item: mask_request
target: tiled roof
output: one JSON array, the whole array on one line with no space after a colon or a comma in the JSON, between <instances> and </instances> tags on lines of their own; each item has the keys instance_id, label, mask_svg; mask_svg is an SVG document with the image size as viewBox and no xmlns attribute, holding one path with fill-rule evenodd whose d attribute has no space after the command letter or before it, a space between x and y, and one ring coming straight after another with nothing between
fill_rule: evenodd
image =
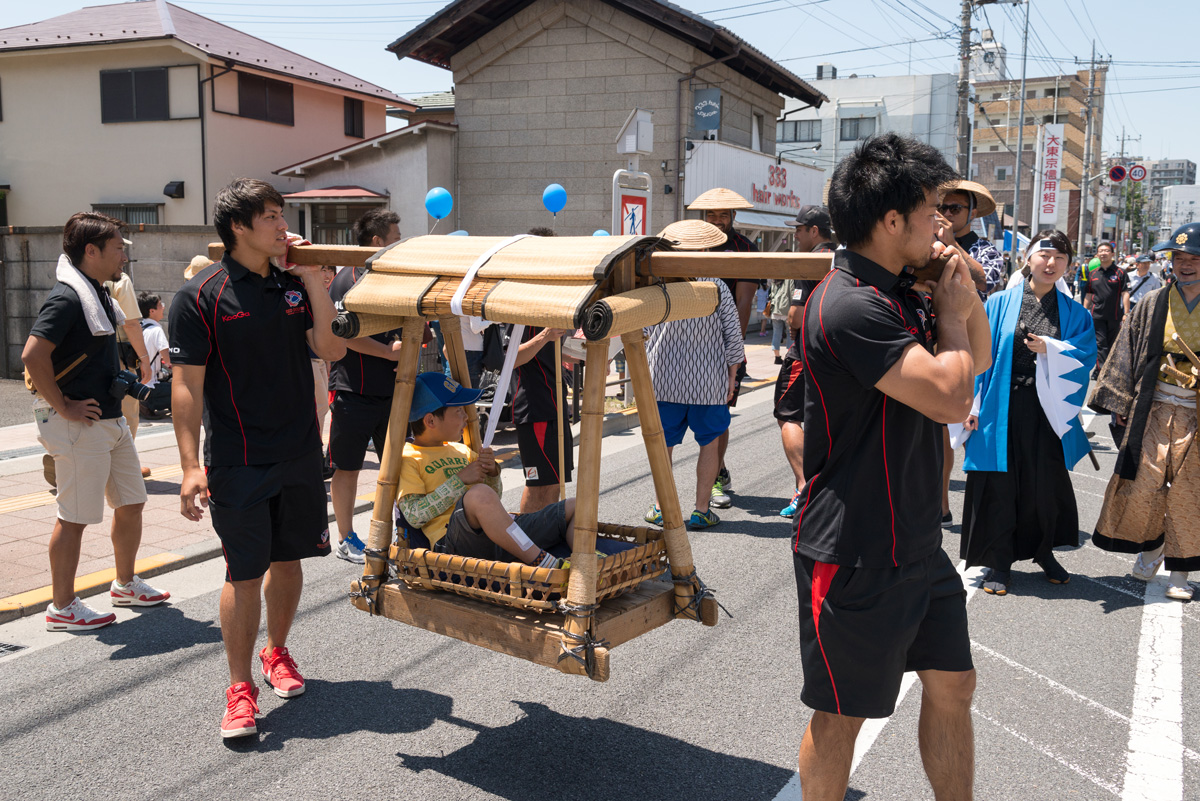
<instances>
[{"instance_id":1,"label":"tiled roof","mask_svg":"<svg viewBox=\"0 0 1200 801\"><path fill-rule=\"evenodd\" d=\"M0 52L173 38L197 48L215 59L324 85L405 106L412 104L386 89L162 0L140 0L85 8L35 23L0 29Z\"/></svg>"},{"instance_id":2,"label":"tiled roof","mask_svg":"<svg viewBox=\"0 0 1200 801\"><path fill-rule=\"evenodd\" d=\"M686 9L664 0L601 0L606 4L662 30L691 45L772 91L818 106L829 98L730 31ZM401 58L410 57L449 70L452 56L534 2L534 0L453 0L449 4L386 48Z\"/></svg>"},{"instance_id":3,"label":"tiled roof","mask_svg":"<svg viewBox=\"0 0 1200 801\"><path fill-rule=\"evenodd\" d=\"M438 109L445 108L454 108L456 99L453 91L447 91L410 98L410 102L416 106L418 110Z\"/></svg>"},{"instance_id":4,"label":"tiled roof","mask_svg":"<svg viewBox=\"0 0 1200 801\"><path fill-rule=\"evenodd\" d=\"M359 186L336 186L323 189L313 189L284 195L284 199L315 199L319 198L340 199L372 199L376 198L383 199L387 196Z\"/></svg>"}]
</instances>

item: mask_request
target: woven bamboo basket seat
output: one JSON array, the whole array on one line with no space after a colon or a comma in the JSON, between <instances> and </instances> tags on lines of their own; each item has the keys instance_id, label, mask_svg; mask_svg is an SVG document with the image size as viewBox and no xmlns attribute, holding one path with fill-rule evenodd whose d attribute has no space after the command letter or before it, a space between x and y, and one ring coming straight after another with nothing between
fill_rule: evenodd
<instances>
[{"instance_id":1,"label":"woven bamboo basket seat","mask_svg":"<svg viewBox=\"0 0 1200 801\"><path fill-rule=\"evenodd\" d=\"M517 562L505 562L475 559L438 552L423 548L406 548L402 540L390 548L390 558L400 580L410 588L447 591L486 602L539 613L556 613L570 577L567 569L536 568ZM645 581L659 577L668 570L666 547L660 529L599 523L596 540L630 546L598 559L597 586L597 602L615 597Z\"/></svg>"}]
</instances>

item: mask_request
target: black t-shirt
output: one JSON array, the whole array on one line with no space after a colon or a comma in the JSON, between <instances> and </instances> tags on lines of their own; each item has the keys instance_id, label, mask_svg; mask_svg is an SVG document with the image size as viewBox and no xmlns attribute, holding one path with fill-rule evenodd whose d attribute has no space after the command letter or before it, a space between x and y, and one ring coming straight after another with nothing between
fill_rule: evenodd
<instances>
[{"instance_id":1,"label":"black t-shirt","mask_svg":"<svg viewBox=\"0 0 1200 801\"><path fill-rule=\"evenodd\" d=\"M329 388L341 392L352 392L357 394L389 397L393 395L396 377L395 369L397 362L348 349L345 358L331 364ZM338 309L342 308L341 301L350 288L368 271L365 267L345 267L335 277L329 288L330 295ZM400 335L400 329L374 335L370 338L389 346L395 335Z\"/></svg>"},{"instance_id":2,"label":"black t-shirt","mask_svg":"<svg viewBox=\"0 0 1200 801\"><path fill-rule=\"evenodd\" d=\"M712 252L759 252L757 247L750 239L732 229L725 243L719 246L712 248ZM757 279L722 279L736 300L736 292L735 287L737 283L744 282L757 283Z\"/></svg>"},{"instance_id":3,"label":"black t-shirt","mask_svg":"<svg viewBox=\"0 0 1200 801\"><path fill-rule=\"evenodd\" d=\"M82 304L75 290L61 282L56 283L40 310L29 334L53 343L56 347L52 353L52 360L56 374L90 347L94 347L94 338L84 316ZM83 276L95 289L114 329L114 334L109 335L96 353L88 357L60 388L64 396L71 400L95 399L100 405L100 419L114 419L122 416L121 398L113 398L109 391L113 379L120 369L115 331L118 327L109 304L108 292L81 272Z\"/></svg>"},{"instance_id":4,"label":"black t-shirt","mask_svg":"<svg viewBox=\"0 0 1200 801\"><path fill-rule=\"evenodd\" d=\"M515 368L512 409L514 425L554 421L557 402L554 390L555 377L554 346L552 341L547 341L533 359ZM526 325L521 341L527 343L543 329ZM567 396L566 382L564 377L561 396L564 400L564 408L560 410L559 418L565 419L565 400Z\"/></svg>"},{"instance_id":5,"label":"black t-shirt","mask_svg":"<svg viewBox=\"0 0 1200 801\"><path fill-rule=\"evenodd\" d=\"M306 345L306 332L314 325L308 297L302 280L273 268L264 279L226 255L221 262L198 273L175 294L170 313L171 362L206 367L204 385L205 465L216 466L272 464L293 459L320 448L311 363Z\"/></svg>"},{"instance_id":6,"label":"black t-shirt","mask_svg":"<svg viewBox=\"0 0 1200 801\"><path fill-rule=\"evenodd\" d=\"M1122 293L1129 291L1129 281L1127 273L1114 262L1108 269L1100 268L1092 270L1083 289L1083 295L1093 294L1092 316L1096 319L1119 321L1123 315L1121 300Z\"/></svg>"},{"instance_id":7,"label":"black t-shirt","mask_svg":"<svg viewBox=\"0 0 1200 801\"><path fill-rule=\"evenodd\" d=\"M796 282L789 308L794 307L803 307L809 297L819 284L820 280L802 280ZM792 343L785 356L794 360L800 360L799 347L799 329L794 329ZM812 253L835 252L836 246L831 242L823 242L812 248Z\"/></svg>"},{"instance_id":8,"label":"black t-shirt","mask_svg":"<svg viewBox=\"0 0 1200 801\"><path fill-rule=\"evenodd\" d=\"M844 250L835 253L835 271L820 284L805 309L802 332L802 355L806 380L804 471L809 478L795 518L794 551L817 560L847 566L874 568L894 567L925 558L941 547L940 500L942 457L941 427L920 413L880 392L875 385L914 341L932 349L935 334L927 301L913 290L911 273L901 278L859 254Z\"/></svg>"}]
</instances>

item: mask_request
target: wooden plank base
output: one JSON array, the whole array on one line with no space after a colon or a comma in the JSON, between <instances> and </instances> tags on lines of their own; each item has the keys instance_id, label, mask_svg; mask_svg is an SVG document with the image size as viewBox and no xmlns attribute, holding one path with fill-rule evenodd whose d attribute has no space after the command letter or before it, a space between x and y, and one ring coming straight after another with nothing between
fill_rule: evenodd
<instances>
[{"instance_id":1,"label":"wooden plank base","mask_svg":"<svg viewBox=\"0 0 1200 801\"><path fill-rule=\"evenodd\" d=\"M378 615L556 669L561 669L559 662L563 616L558 614L539 614L486 603L448 592L413 589L401 583L388 583L380 587L375 596ZM594 680L603 681L608 679L608 650L635 638L674 619L674 587L670 582L651 580L615 598L603 601L595 614L593 632L596 639L608 642L608 649L597 648L597 668ZM368 611L365 599L355 596L352 603L361 610ZM356 592L360 589L356 580L351 589Z\"/></svg>"}]
</instances>

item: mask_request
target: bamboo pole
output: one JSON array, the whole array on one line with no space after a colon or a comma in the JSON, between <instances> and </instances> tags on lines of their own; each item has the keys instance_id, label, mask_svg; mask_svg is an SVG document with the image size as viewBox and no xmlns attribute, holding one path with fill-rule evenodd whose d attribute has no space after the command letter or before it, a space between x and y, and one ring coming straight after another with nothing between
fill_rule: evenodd
<instances>
[{"instance_id":1,"label":"bamboo pole","mask_svg":"<svg viewBox=\"0 0 1200 801\"><path fill-rule=\"evenodd\" d=\"M461 331L462 319L456 315L439 317L439 324L446 343L446 355L449 361L452 377L460 384L467 387L472 387ZM467 424L465 433L467 446L475 453L479 453L482 440L480 431L478 414L475 404L468 404L466 408Z\"/></svg>"},{"instance_id":2,"label":"bamboo pole","mask_svg":"<svg viewBox=\"0 0 1200 801\"><path fill-rule=\"evenodd\" d=\"M622 335L627 364L638 401L637 409L657 500L663 519L664 537L673 578L686 578L694 572L693 556L686 532L670 458L655 398L645 347L645 338L641 329ZM688 610L699 587L692 583L675 583L676 610ZM698 619L693 611L686 616Z\"/></svg>"},{"instance_id":3,"label":"bamboo pole","mask_svg":"<svg viewBox=\"0 0 1200 801\"><path fill-rule=\"evenodd\" d=\"M408 317L403 320L400 358L396 371L396 379L388 427L377 482L374 505L367 540L368 553L377 552L384 556L367 556L358 590L371 592L379 586L381 577L386 577L388 568L385 558L392 543L394 521L392 517L393 507L397 497L401 460L419 360L424 321L419 317Z\"/></svg>"},{"instance_id":4,"label":"bamboo pole","mask_svg":"<svg viewBox=\"0 0 1200 801\"><path fill-rule=\"evenodd\" d=\"M360 267L366 264L367 259L379 251L380 248L343 245L303 245L289 248L288 257L291 262L299 265L316 266L337 266ZM209 243L207 250L209 258L218 261L224 256L224 245L220 242Z\"/></svg>"},{"instance_id":5,"label":"bamboo pole","mask_svg":"<svg viewBox=\"0 0 1200 801\"><path fill-rule=\"evenodd\" d=\"M605 375L602 370L587 370L585 374L574 519L573 549L567 595L568 604L588 611L578 614L568 614L564 624L563 651L577 646L582 638L590 636L594 620L592 608L596 603L598 564L595 548L598 525L598 511L603 425ZM608 678L608 648L597 646L595 650L595 671L590 677L601 682ZM587 360L600 364L607 355L608 341L586 343ZM567 657L558 662L563 673L580 675L588 671L574 659Z\"/></svg>"},{"instance_id":6,"label":"bamboo pole","mask_svg":"<svg viewBox=\"0 0 1200 801\"><path fill-rule=\"evenodd\" d=\"M555 368L555 377L556 381L555 390L557 421L557 470L560 501L566 499L564 450L565 428L568 424L564 419L564 400L562 389L563 382L562 373L562 341L560 336L555 339L554 346Z\"/></svg>"},{"instance_id":7,"label":"bamboo pole","mask_svg":"<svg viewBox=\"0 0 1200 801\"><path fill-rule=\"evenodd\" d=\"M742 253L720 252L679 252L663 251L654 253L638 264L638 274L644 277L681 278L716 277L720 278L821 280L829 271L833 260L831 253Z\"/></svg>"}]
</instances>

